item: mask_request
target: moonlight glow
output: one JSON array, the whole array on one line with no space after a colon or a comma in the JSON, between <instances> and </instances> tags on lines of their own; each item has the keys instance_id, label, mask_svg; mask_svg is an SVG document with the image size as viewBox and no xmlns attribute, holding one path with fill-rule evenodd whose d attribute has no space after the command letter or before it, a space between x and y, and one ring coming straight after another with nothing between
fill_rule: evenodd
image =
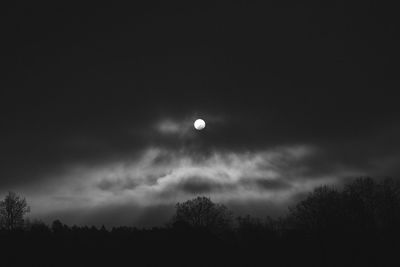
<instances>
[{"instance_id":1,"label":"moonlight glow","mask_svg":"<svg viewBox=\"0 0 400 267\"><path fill-rule=\"evenodd\" d=\"M194 123L194 125L195 129L200 130L204 129L206 125L204 120L200 119L197 119Z\"/></svg>"}]
</instances>

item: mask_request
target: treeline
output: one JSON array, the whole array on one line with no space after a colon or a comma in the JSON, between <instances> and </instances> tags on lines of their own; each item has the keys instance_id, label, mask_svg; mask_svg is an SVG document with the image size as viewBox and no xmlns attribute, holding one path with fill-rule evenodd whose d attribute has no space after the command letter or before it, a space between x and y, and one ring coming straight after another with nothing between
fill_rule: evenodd
<instances>
[{"instance_id":1,"label":"treeline","mask_svg":"<svg viewBox=\"0 0 400 267\"><path fill-rule=\"evenodd\" d=\"M291 207L285 217L260 219L249 216L237 217L224 205L212 202L209 198L200 197L177 204L174 215L165 226L149 229L140 229L133 227L115 227L109 230L105 228L68 226L56 219L50 226L38 221L24 221L23 217L29 210L26 200L10 192L0 204L0 244L1 257L6 266L199 266L388 266L400 266L400 260L397 254L400 250L400 183L393 179L376 180L369 178L360 178L346 185L340 190L330 186L318 187L301 201Z\"/></svg>"}]
</instances>

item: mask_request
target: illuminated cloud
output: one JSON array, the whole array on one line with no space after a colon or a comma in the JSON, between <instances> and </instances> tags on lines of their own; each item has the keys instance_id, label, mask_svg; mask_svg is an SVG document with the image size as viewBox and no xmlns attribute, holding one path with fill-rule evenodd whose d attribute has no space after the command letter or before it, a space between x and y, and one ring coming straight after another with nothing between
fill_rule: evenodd
<instances>
[{"instance_id":1,"label":"illuminated cloud","mask_svg":"<svg viewBox=\"0 0 400 267\"><path fill-rule=\"evenodd\" d=\"M182 125L174 121L170 120L163 120L165 121L160 121L157 126L158 131L165 134L174 134L182 132Z\"/></svg>"},{"instance_id":2,"label":"illuminated cloud","mask_svg":"<svg viewBox=\"0 0 400 267\"><path fill-rule=\"evenodd\" d=\"M155 127L158 132L162 135L169 135L176 136L182 138L190 136L192 132L193 128L193 123L194 117L192 118L187 118L182 120L172 119L166 119L160 120L156 123Z\"/></svg>"},{"instance_id":3,"label":"illuminated cloud","mask_svg":"<svg viewBox=\"0 0 400 267\"><path fill-rule=\"evenodd\" d=\"M195 136L194 125L194 121L199 118L205 119L213 128L217 128L226 122L226 118L220 115L210 114L194 114L184 118L177 119L179 118L165 118L157 121L154 126L156 132L162 135L177 136L175 137L184 138L193 137Z\"/></svg>"},{"instance_id":4,"label":"illuminated cloud","mask_svg":"<svg viewBox=\"0 0 400 267\"><path fill-rule=\"evenodd\" d=\"M294 196L308 191L318 185L337 182L340 177L360 174L353 170L321 174L317 177L308 178L309 172L308 160L314 157L319 151L309 146L288 146L253 152L244 152L216 151L210 154L199 155L189 150L171 150L153 147L143 150L138 159L129 159L112 162L99 166L74 166L52 185L49 181L42 190L37 190L28 196L31 201L33 211L40 211L44 210L48 213L66 211L72 207L85 210L94 210L111 206L131 205L144 208L154 207L158 205L171 205L199 195L207 195L218 201L226 203L233 202L263 201L267 203L283 204L290 202Z\"/></svg>"}]
</instances>

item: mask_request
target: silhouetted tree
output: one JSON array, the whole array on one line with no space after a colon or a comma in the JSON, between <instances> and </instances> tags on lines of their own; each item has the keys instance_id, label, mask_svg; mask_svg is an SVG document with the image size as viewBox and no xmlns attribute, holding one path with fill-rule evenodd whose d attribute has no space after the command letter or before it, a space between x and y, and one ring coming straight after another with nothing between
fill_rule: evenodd
<instances>
[{"instance_id":1,"label":"silhouetted tree","mask_svg":"<svg viewBox=\"0 0 400 267\"><path fill-rule=\"evenodd\" d=\"M400 222L400 182L395 180L391 178L386 178L380 183L378 188L379 196L379 200L377 204L379 212L379 216L382 220L380 223L385 227L393 228L398 226Z\"/></svg>"},{"instance_id":2,"label":"silhouetted tree","mask_svg":"<svg viewBox=\"0 0 400 267\"><path fill-rule=\"evenodd\" d=\"M288 219L295 228L300 229L307 229L313 231L339 229L354 233L356 232L395 229L400 222L400 183L392 179L375 180L371 178L359 178L350 183L346 184L341 192L329 186L324 186L317 188L311 193L304 200L299 202L294 208L290 208L290 215Z\"/></svg>"},{"instance_id":3,"label":"silhouetted tree","mask_svg":"<svg viewBox=\"0 0 400 267\"><path fill-rule=\"evenodd\" d=\"M215 230L221 230L229 228L232 222L232 213L228 210L226 206L212 202L209 198L205 197L197 197L197 198L181 203L176 203L176 212L173 218L173 224L175 225L184 224L194 228L202 229Z\"/></svg>"},{"instance_id":4,"label":"silhouetted tree","mask_svg":"<svg viewBox=\"0 0 400 267\"><path fill-rule=\"evenodd\" d=\"M294 207L289 208L290 212L289 219L295 228L313 231L323 231L327 229L331 229L339 226L344 223L343 219L344 214L343 205L343 200L340 192L329 186L322 186L317 188L307 196L307 198L301 201Z\"/></svg>"},{"instance_id":5,"label":"silhouetted tree","mask_svg":"<svg viewBox=\"0 0 400 267\"><path fill-rule=\"evenodd\" d=\"M238 224L237 229L238 227L238 231L257 231L264 228L264 226L261 220L258 218L251 217L250 215L243 216L245 217L240 216L236 219Z\"/></svg>"},{"instance_id":6,"label":"silhouetted tree","mask_svg":"<svg viewBox=\"0 0 400 267\"><path fill-rule=\"evenodd\" d=\"M102 225L100 229L100 232L105 233L107 233L108 232L104 225Z\"/></svg>"},{"instance_id":7,"label":"silhouetted tree","mask_svg":"<svg viewBox=\"0 0 400 267\"><path fill-rule=\"evenodd\" d=\"M249 242L255 242L258 240L267 239L272 239L275 233L272 223L272 219L268 218L268 221L264 222L258 218L252 217L249 215L245 215L247 216L241 217L242 216L237 217L237 227L236 231L239 237L242 241Z\"/></svg>"},{"instance_id":8,"label":"silhouetted tree","mask_svg":"<svg viewBox=\"0 0 400 267\"><path fill-rule=\"evenodd\" d=\"M23 198L15 193L10 191L2 201L0 201L0 223L1 227L9 230L13 230L22 227L24 223L24 215L30 211L30 209L27 203L25 198Z\"/></svg>"},{"instance_id":9,"label":"silhouetted tree","mask_svg":"<svg viewBox=\"0 0 400 267\"><path fill-rule=\"evenodd\" d=\"M67 232L69 229L69 227L61 222L60 220L56 220L52 222L52 224L51 228L52 232L57 234Z\"/></svg>"},{"instance_id":10,"label":"silhouetted tree","mask_svg":"<svg viewBox=\"0 0 400 267\"><path fill-rule=\"evenodd\" d=\"M34 220L32 221L26 220L25 224L26 230L27 230L33 233L41 234L46 233L50 233L50 228L42 221L38 220Z\"/></svg>"},{"instance_id":11,"label":"silhouetted tree","mask_svg":"<svg viewBox=\"0 0 400 267\"><path fill-rule=\"evenodd\" d=\"M379 228L394 227L400 223L400 183L390 178L385 179L380 181L376 181L371 178L360 178L348 184L344 187L344 196L346 203L346 208L350 217L352 218L353 223L368 229L375 228Z\"/></svg>"}]
</instances>

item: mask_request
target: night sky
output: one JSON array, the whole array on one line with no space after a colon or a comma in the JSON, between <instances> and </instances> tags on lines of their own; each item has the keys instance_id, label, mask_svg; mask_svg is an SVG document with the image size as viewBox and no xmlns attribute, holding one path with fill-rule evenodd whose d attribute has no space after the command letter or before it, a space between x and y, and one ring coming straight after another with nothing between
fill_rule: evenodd
<instances>
[{"instance_id":1,"label":"night sky","mask_svg":"<svg viewBox=\"0 0 400 267\"><path fill-rule=\"evenodd\" d=\"M365 176L398 178L400 173L400 105L396 92L399 88L399 39L397 8L362 2L350 6L347 1L324 4L312 1L294 1L285 5L271 4L196 3L175 4L166 1L162 4L153 3L122 6L111 4L103 6L16 4L1 9L0 168L0 197L10 190L25 196L31 207L30 217L48 221L59 219L70 224L140 225L149 226L164 223L170 216L175 203L201 195L210 196L214 201L224 203L238 214L275 215L283 214L289 205L320 184L340 185L356 177ZM192 128L195 118L203 118L208 125L201 132Z\"/></svg>"}]
</instances>

